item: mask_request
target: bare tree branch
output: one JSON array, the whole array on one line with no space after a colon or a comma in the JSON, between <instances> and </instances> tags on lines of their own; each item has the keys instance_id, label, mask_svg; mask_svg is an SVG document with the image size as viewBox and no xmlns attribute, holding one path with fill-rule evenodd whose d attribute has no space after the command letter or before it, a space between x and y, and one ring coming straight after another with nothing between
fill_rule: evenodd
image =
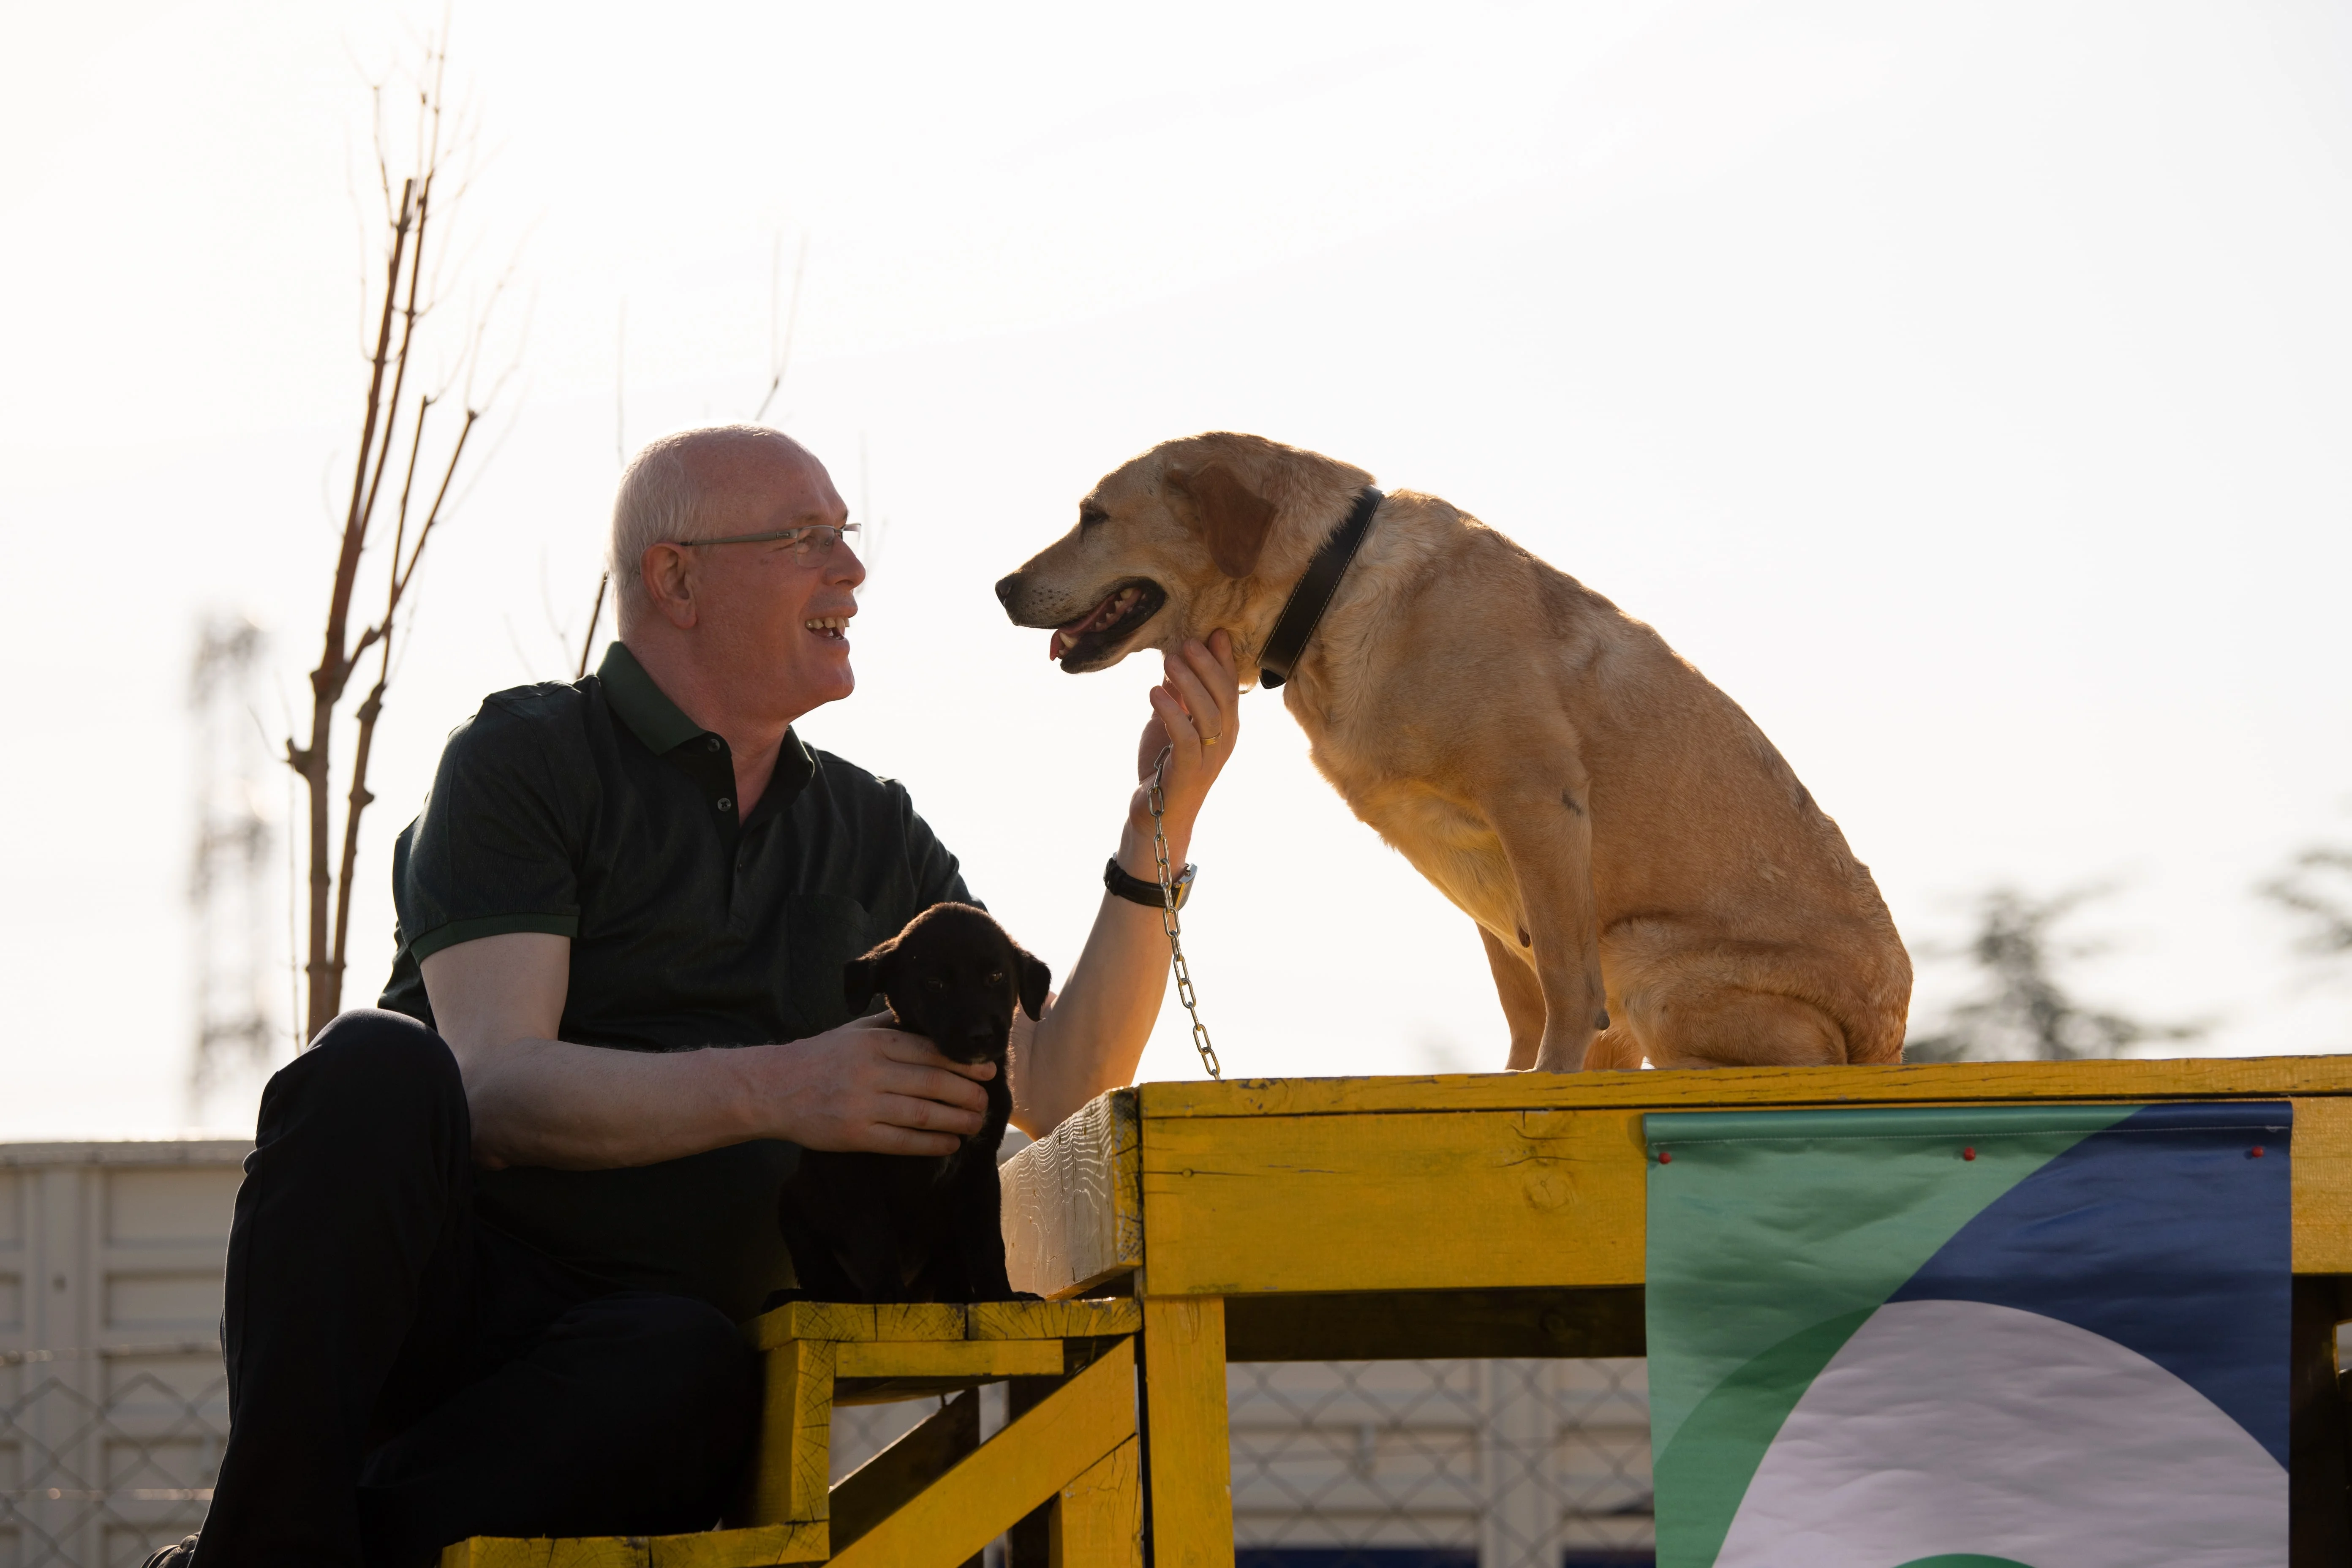
<instances>
[{"instance_id":1,"label":"bare tree branch","mask_svg":"<svg viewBox=\"0 0 2352 1568\"><path fill-rule=\"evenodd\" d=\"M584 679L593 652L597 629L610 581L610 574L609 570L601 574L592 608L592 615L583 639L575 679Z\"/></svg>"},{"instance_id":2,"label":"bare tree branch","mask_svg":"<svg viewBox=\"0 0 2352 1568\"><path fill-rule=\"evenodd\" d=\"M427 447L431 410L449 395L451 385L410 394L411 382L428 379L420 372L428 322L450 274L449 246L428 248L428 234L436 238L467 181L457 155L471 139L467 120L448 114L446 20L443 32L425 39L414 91L415 118L396 205L392 199L394 165L383 115L385 83L372 84L375 154L386 205L383 281L352 479L331 584L320 663L310 677L312 710L309 744L287 743L287 760L310 795L306 1026L312 1036L340 1011L362 816L375 798L366 786L375 736L394 674L395 631L425 550L447 511L472 433L505 385L510 366L478 400L473 391L489 321L507 282L502 276L469 327L448 382L464 379L464 416L439 461L438 480L420 519L415 510ZM404 414L409 437L383 569L383 615L352 637L352 602L370 544ZM331 743L338 710L359 663L372 648L378 656L377 678L354 712L354 742L339 848L331 824Z\"/></svg>"},{"instance_id":3,"label":"bare tree branch","mask_svg":"<svg viewBox=\"0 0 2352 1568\"><path fill-rule=\"evenodd\" d=\"M301 748L288 740L288 762L308 784L310 894L307 970L310 1034L323 1026L339 1001L340 978L330 972L327 922L331 882L330 764L334 711L349 678L348 631L350 603L365 542L365 501L369 468L384 416L384 384L392 356L392 329L397 311L402 263L412 238L414 178L404 181L399 207L393 220L385 273L385 290L363 412L361 440L331 588L320 664L310 677L313 697L310 744Z\"/></svg>"},{"instance_id":4,"label":"bare tree branch","mask_svg":"<svg viewBox=\"0 0 2352 1568\"><path fill-rule=\"evenodd\" d=\"M775 293L780 276L782 237L779 233L772 260L771 336L772 379L751 421L755 424L764 419L786 374L790 363L809 247L808 236L803 236L794 271L790 305L782 322L781 349L777 343Z\"/></svg>"}]
</instances>

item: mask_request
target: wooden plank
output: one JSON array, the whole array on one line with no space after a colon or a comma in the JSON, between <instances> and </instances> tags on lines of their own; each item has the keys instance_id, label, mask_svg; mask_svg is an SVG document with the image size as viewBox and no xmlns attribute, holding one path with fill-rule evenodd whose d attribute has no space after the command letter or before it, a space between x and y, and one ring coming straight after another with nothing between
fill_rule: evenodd
<instances>
[{"instance_id":1,"label":"wooden plank","mask_svg":"<svg viewBox=\"0 0 2352 1568\"><path fill-rule=\"evenodd\" d=\"M2294 1234L2294 1269L2301 1275L2352 1274L2352 1100L2304 1099L2294 1101L2294 1128L2292 1139Z\"/></svg>"},{"instance_id":2,"label":"wooden plank","mask_svg":"<svg viewBox=\"0 0 2352 1568\"><path fill-rule=\"evenodd\" d=\"M1152 1552L1155 1568L1232 1568L1234 1559L1226 1389L1226 1349L1223 1302L1213 1299L1144 1299L1146 1455L1149 1467Z\"/></svg>"},{"instance_id":3,"label":"wooden plank","mask_svg":"<svg viewBox=\"0 0 2352 1568\"><path fill-rule=\"evenodd\" d=\"M1053 1496L1136 1432L1134 1342L1128 1340L1022 1416L835 1557L836 1568L956 1568L1039 1503Z\"/></svg>"},{"instance_id":4,"label":"wooden plank","mask_svg":"<svg viewBox=\"0 0 2352 1568\"><path fill-rule=\"evenodd\" d=\"M1144 1288L1152 1295L1623 1287L1641 1284L1645 1228L1644 1166L1638 1110L1171 1118L1145 1122L1141 1186L1150 1250ZM2300 1275L2352 1273L2352 1099L2297 1100L2294 1146L2295 1269Z\"/></svg>"},{"instance_id":5,"label":"wooden plank","mask_svg":"<svg viewBox=\"0 0 2352 1568\"><path fill-rule=\"evenodd\" d=\"M960 1377L941 1378L898 1377L835 1380L834 1402L835 1409L949 1396L995 1380L988 1377Z\"/></svg>"},{"instance_id":6,"label":"wooden plank","mask_svg":"<svg viewBox=\"0 0 2352 1568\"><path fill-rule=\"evenodd\" d=\"M647 1568L763 1568L767 1565L826 1562L830 1546L826 1526L820 1521L650 1537Z\"/></svg>"},{"instance_id":7,"label":"wooden plank","mask_svg":"<svg viewBox=\"0 0 2352 1568\"><path fill-rule=\"evenodd\" d=\"M1143 1277L1146 1296L1640 1285L1643 1269L1645 1163L1638 1110L1174 1119L1147 1123L1141 1184L1150 1251Z\"/></svg>"},{"instance_id":8,"label":"wooden plank","mask_svg":"<svg viewBox=\"0 0 2352 1568\"><path fill-rule=\"evenodd\" d=\"M880 1304L870 1309L876 1317L873 1339L879 1342L957 1340L965 1337L969 1325L966 1307L941 1303L914 1303L910 1304Z\"/></svg>"},{"instance_id":9,"label":"wooden plank","mask_svg":"<svg viewBox=\"0 0 2352 1568\"><path fill-rule=\"evenodd\" d=\"M1052 1568L1141 1568L1143 1562L1142 1495L1138 1439L1130 1437L1063 1489L1050 1514L1047 1560Z\"/></svg>"},{"instance_id":10,"label":"wooden plank","mask_svg":"<svg viewBox=\"0 0 2352 1568\"><path fill-rule=\"evenodd\" d=\"M529 1538L477 1538L445 1548L438 1568L767 1568L771 1565L825 1562L830 1545L823 1524L804 1523L649 1537Z\"/></svg>"},{"instance_id":11,"label":"wooden plank","mask_svg":"<svg viewBox=\"0 0 2352 1568\"><path fill-rule=\"evenodd\" d=\"M1908 1066L1612 1071L1570 1074L1517 1073L1150 1083L1131 1091L1146 1121L1184 1117L1339 1114L1348 1112L1634 1108L1656 1110L2021 1100L2158 1100L2352 1095L2352 1055L2252 1058L1967 1063Z\"/></svg>"},{"instance_id":12,"label":"wooden plank","mask_svg":"<svg viewBox=\"0 0 2352 1568\"><path fill-rule=\"evenodd\" d=\"M865 1304L793 1302L757 1316L743 1326L753 1349L764 1351L791 1341L812 1340L844 1342L875 1338L873 1307Z\"/></svg>"},{"instance_id":13,"label":"wooden plank","mask_svg":"<svg viewBox=\"0 0 2352 1568\"><path fill-rule=\"evenodd\" d=\"M1050 1551L1051 1516L1058 1501L1055 1498L1038 1505L1010 1527L1003 1540L1003 1568L1045 1568ZM1007 1421L1014 1420L1036 1407L1066 1382L1066 1378L1034 1377L1009 1380L1003 1386L1005 1397L1004 1415ZM1070 1342L1073 1351L1090 1346L1094 1342L1083 1340ZM1077 1361L1070 1371L1083 1370L1084 1361Z\"/></svg>"},{"instance_id":14,"label":"wooden plank","mask_svg":"<svg viewBox=\"0 0 2352 1568\"><path fill-rule=\"evenodd\" d=\"M744 1330L754 1348L763 1351L793 1340L818 1340L840 1342L921 1340L957 1340L966 1336L966 1309L954 1304L904 1304L819 1303L792 1302L750 1320Z\"/></svg>"},{"instance_id":15,"label":"wooden plank","mask_svg":"<svg viewBox=\"0 0 2352 1568\"><path fill-rule=\"evenodd\" d=\"M836 1555L980 1447L980 1398L975 1390L960 1394L833 1488L829 1503L831 1552Z\"/></svg>"},{"instance_id":16,"label":"wooden plank","mask_svg":"<svg viewBox=\"0 0 2352 1568\"><path fill-rule=\"evenodd\" d=\"M1099 1097L1001 1167L1001 1221L1007 1249L1008 1268L1013 1288L1050 1298L1073 1298L1136 1266L1141 1256L1139 1210L1134 1199L1138 1138L1135 1091L1122 1089Z\"/></svg>"},{"instance_id":17,"label":"wooden plank","mask_svg":"<svg viewBox=\"0 0 2352 1568\"><path fill-rule=\"evenodd\" d=\"M647 1568L649 1546L647 1538L599 1537L583 1538L515 1538L477 1537L444 1548L438 1568Z\"/></svg>"},{"instance_id":18,"label":"wooden plank","mask_svg":"<svg viewBox=\"0 0 2352 1568\"><path fill-rule=\"evenodd\" d=\"M836 1346L829 1342L801 1340L780 1345L764 1355L765 1386L761 1426L754 1458L749 1520L754 1526L825 1520L830 1467L830 1420Z\"/></svg>"},{"instance_id":19,"label":"wooden plank","mask_svg":"<svg viewBox=\"0 0 2352 1568\"><path fill-rule=\"evenodd\" d=\"M1015 1376L1058 1375L1063 1370L1063 1342L1055 1340L845 1342L835 1348L835 1375L841 1380L860 1377L996 1379Z\"/></svg>"},{"instance_id":20,"label":"wooden plank","mask_svg":"<svg viewBox=\"0 0 2352 1568\"><path fill-rule=\"evenodd\" d=\"M1132 1298L1098 1300L975 1303L968 1308L969 1335L972 1340L1105 1337L1139 1332L1141 1320L1140 1308Z\"/></svg>"},{"instance_id":21,"label":"wooden plank","mask_svg":"<svg viewBox=\"0 0 2352 1568\"><path fill-rule=\"evenodd\" d=\"M649 1551L646 1538L599 1537L584 1538L519 1538L477 1537L445 1547L439 1560L439 1568L646 1568Z\"/></svg>"},{"instance_id":22,"label":"wooden plank","mask_svg":"<svg viewBox=\"0 0 2352 1568\"><path fill-rule=\"evenodd\" d=\"M1579 1290L1547 1289L1236 1295L1226 1299L1227 1354L1231 1360L1252 1362L1344 1360L1639 1356L1645 1353L1644 1292L1639 1287Z\"/></svg>"}]
</instances>

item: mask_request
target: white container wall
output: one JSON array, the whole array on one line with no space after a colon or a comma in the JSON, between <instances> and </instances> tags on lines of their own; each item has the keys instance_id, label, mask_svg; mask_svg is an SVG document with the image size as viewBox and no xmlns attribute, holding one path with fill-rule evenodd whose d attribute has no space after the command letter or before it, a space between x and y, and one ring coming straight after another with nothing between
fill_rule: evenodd
<instances>
[{"instance_id":1,"label":"white container wall","mask_svg":"<svg viewBox=\"0 0 2352 1568\"><path fill-rule=\"evenodd\" d=\"M226 1396L218 1337L226 1240L247 1143L234 1141L0 1145L0 1568L72 1568L137 1564L152 1549L197 1527L206 1509L226 1429Z\"/></svg>"}]
</instances>

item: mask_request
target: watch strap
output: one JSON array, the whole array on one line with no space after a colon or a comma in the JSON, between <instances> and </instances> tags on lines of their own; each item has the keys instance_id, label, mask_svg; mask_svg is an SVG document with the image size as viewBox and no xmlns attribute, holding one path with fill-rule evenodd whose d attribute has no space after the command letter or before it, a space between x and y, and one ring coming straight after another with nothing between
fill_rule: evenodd
<instances>
[{"instance_id":1,"label":"watch strap","mask_svg":"<svg viewBox=\"0 0 2352 1568\"><path fill-rule=\"evenodd\" d=\"M1114 857L1107 862L1103 881L1107 890L1124 900L1156 910L1165 908L1159 882L1135 877L1126 872ZM1196 865L1188 862L1173 878L1174 904L1181 910L1188 898L1197 871Z\"/></svg>"}]
</instances>

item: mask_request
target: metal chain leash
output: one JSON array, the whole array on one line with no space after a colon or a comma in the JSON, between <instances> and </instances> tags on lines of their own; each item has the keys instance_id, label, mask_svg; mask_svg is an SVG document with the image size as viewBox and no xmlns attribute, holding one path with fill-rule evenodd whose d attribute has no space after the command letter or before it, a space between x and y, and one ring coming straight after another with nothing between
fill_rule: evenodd
<instances>
[{"instance_id":1,"label":"metal chain leash","mask_svg":"<svg viewBox=\"0 0 2352 1568\"><path fill-rule=\"evenodd\" d=\"M1192 1042L1211 1079L1221 1079L1221 1064L1197 1009L1197 997L1181 944L1181 929L1168 847L1164 835L1164 770L1173 752L1172 746L1163 748L1156 762L1148 797L1154 822L1154 845L1163 928L1169 942L1179 995L1191 1016Z\"/></svg>"}]
</instances>

